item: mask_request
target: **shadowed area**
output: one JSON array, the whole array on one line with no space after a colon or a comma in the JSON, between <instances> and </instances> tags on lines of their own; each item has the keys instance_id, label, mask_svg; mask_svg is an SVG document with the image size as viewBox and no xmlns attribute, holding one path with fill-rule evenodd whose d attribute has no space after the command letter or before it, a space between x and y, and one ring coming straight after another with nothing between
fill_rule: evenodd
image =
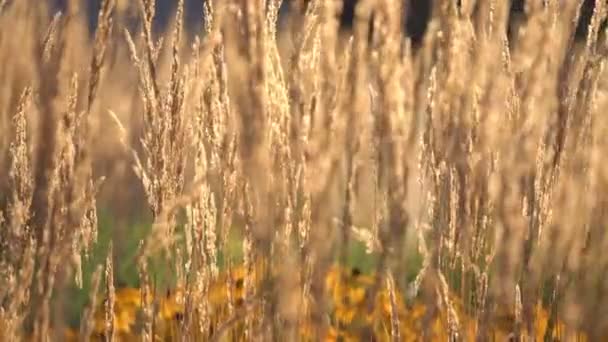
<instances>
[{"instance_id":1,"label":"shadowed area","mask_svg":"<svg viewBox=\"0 0 608 342\"><path fill-rule=\"evenodd\" d=\"M436 0L403 0L403 7L406 14L403 29L404 35L410 38L414 46L418 46L422 41L432 15ZM185 0L184 21L188 30L195 32L199 31L203 24L202 20L203 6L204 1L198 0ZM176 0L156 0L156 14L154 24L155 31L162 32L172 20L177 2ZM585 39L595 6L596 0L583 0L575 36L577 40ZM340 20L341 28L346 30L351 29L355 19L355 9L358 4L358 0L344 0ZM526 0L512 0L510 10L510 22L517 20L525 19ZM97 22L97 15L101 0L83 1L87 9L90 31L92 32ZM49 0L56 10L65 10L69 0ZM292 1L282 1L281 15L287 14L291 9ZM134 1L129 5L139 7L138 1ZM461 0L454 0L459 5ZM606 25L605 19L601 27ZM121 2L128 3L124 0L117 0ZM307 4L311 0L305 0ZM509 32L510 36L514 32ZM131 19L136 21L135 17Z\"/></svg>"}]
</instances>

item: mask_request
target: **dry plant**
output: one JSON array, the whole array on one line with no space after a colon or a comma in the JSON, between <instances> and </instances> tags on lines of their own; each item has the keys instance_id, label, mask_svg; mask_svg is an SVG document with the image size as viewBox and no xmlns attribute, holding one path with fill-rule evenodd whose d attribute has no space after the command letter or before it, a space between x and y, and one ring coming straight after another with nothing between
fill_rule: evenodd
<instances>
[{"instance_id":1,"label":"dry plant","mask_svg":"<svg viewBox=\"0 0 608 342\"><path fill-rule=\"evenodd\" d=\"M188 3L176 1L174 17L166 31L156 29L156 1L101 1L93 36L89 37L85 12L80 1L72 0L57 14L44 2L0 1L0 168L0 309L0 340L222 340L495 340L601 340L608 334L606 269L608 169L602 158L608 150L606 137L608 98L605 66L608 49L606 25L608 6L595 0L585 39L575 37L582 6L580 1L527 1L523 18L513 25L508 1L434 1L431 18L423 41L414 45L403 31L409 7L399 0L358 0L352 27L345 31L338 20L345 4L339 0L292 1L288 14L281 14L282 0L205 1L202 26L190 33L183 20ZM98 207L123 220L112 204L124 192L146 202L129 204L134 210L145 207L153 225L136 252L139 289L120 287L115 279L123 261L117 254L124 242L116 237L91 275L83 273L98 236ZM79 330L65 327L66 294L71 285L91 287ZM370 273L350 268L352 251L362 247L374 266ZM175 272L170 288L158 284L150 261L161 257L162 267ZM237 241L242 261L230 249Z\"/></svg>"}]
</instances>

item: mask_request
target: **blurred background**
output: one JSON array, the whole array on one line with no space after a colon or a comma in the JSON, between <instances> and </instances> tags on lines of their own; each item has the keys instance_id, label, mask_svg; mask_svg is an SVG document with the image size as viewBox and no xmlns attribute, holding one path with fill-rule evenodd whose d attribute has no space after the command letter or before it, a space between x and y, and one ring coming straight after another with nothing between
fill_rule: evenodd
<instances>
[{"instance_id":1,"label":"blurred background","mask_svg":"<svg viewBox=\"0 0 608 342\"><path fill-rule=\"evenodd\" d=\"M147 202L140 181L132 171L133 161L129 152L125 151L118 138L116 125L105 115L106 107L99 111L101 133L97 139L98 148L94 152L96 177L106 177L105 182L98 197L99 229L98 243L84 264L84 289L73 288L70 315L71 323L76 323L83 305L87 298L89 279L92 269L105 258L110 241L114 241L114 258L121 261L116 263L115 276L117 286L138 286L138 277L134 257L140 242L148 233L152 222ZM121 81L110 84L103 84L99 94L101 103L112 103L111 109L129 130L128 143L138 151L142 121L136 71L134 67L125 63L128 53L122 41L112 52L108 62L108 79ZM433 0L409 0L403 27L405 36L411 39L413 46L420 44L431 16ZM184 20L190 39L203 31L203 0L185 0ZM174 19L176 0L156 0L157 10L153 28L158 35L166 32ZM139 23L139 0L116 0L121 16L121 26L134 29ZM87 21L88 31L81 34L91 38L97 23L97 14L102 0L83 1L79 11ZM356 245L353 249L348 263L365 271L373 267L374 258L366 254L364 245ZM593 10L595 0L584 0L576 33L577 38L584 38ZM342 30L348 32L353 23L356 0L345 0L340 21ZM510 24L525 19L523 0L512 1ZM223 253L239 259L241 251L238 229L234 229L235 234L230 251L220 251L220 260ZM285 25L286 19L295 6L289 1L283 1L280 24ZM69 0L49 0L53 11L65 11ZM159 282L171 277L166 270L154 268L152 263L151 268ZM0 166L5 170L5 138L0 137ZM6 186L6 177L0 175L0 190ZM358 212L364 217L369 216L362 207ZM419 267L408 267L413 276ZM117 34L115 39L121 39L123 35ZM420 263L419 259L413 258L414 262Z\"/></svg>"},{"instance_id":2,"label":"blurred background","mask_svg":"<svg viewBox=\"0 0 608 342\"><path fill-rule=\"evenodd\" d=\"M434 4L434 0L404 0L406 19L404 25L404 33L416 43L420 41L424 35ZM184 22L189 31L198 31L202 26L203 0L185 0ZM156 0L157 10L155 20L155 29L161 33L171 21L177 4L177 0ZM586 34L588 25L594 9L596 0L582 0L580 18L576 33L579 38L583 38ZM342 0L342 14L340 19L342 27L346 29L352 26L355 16L355 10L358 0ZM97 15L101 0L86 0L82 2L88 16L90 30L92 33L97 21ZM524 15L526 0L506 0L511 2L511 21L521 20ZM139 1L125 0L117 0L117 8L130 8L131 19L136 21ZM305 6L311 0L283 0L281 7L281 14L283 18L292 9L298 7L294 5L299 2ZM69 0L48 0L56 10L66 10ZM460 5L462 0L452 0Z\"/></svg>"}]
</instances>

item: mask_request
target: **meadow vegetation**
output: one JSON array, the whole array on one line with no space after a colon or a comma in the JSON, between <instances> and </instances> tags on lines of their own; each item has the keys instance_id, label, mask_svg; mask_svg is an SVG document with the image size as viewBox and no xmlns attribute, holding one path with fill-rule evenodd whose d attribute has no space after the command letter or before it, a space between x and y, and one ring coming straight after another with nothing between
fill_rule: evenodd
<instances>
[{"instance_id":1,"label":"meadow vegetation","mask_svg":"<svg viewBox=\"0 0 608 342\"><path fill-rule=\"evenodd\" d=\"M292 1L292 10L279 20L280 0L206 0L202 27L194 31L184 27L184 0L178 0L173 20L166 30L154 30L155 0L102 0L92 33L81 0L68 0L65 11L56 13L45 1L0 1L0 341L132 341L352 341L602 341L608 334L608 233L608 167L602 158L608 153L608 85L605 67L608 47L604 24L608 11L606 2L597 0L584 39L574 39L580 1L526 1L525 16L514 28L509 22L509 1L434 1L430 23L419 45L403 35L405 13L399 0L358 0L352 27L343 31L338 21L342 0Z\"/></svg>"}]
</instances>

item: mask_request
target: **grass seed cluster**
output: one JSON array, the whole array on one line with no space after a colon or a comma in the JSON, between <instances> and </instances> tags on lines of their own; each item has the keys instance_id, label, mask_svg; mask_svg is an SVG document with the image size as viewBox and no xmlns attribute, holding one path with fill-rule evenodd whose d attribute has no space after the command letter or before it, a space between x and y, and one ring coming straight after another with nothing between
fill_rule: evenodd
<instances>
[{"instance_id":1,"label":"grass seed cluster","mask_svg":"<svg viewBox=\"0 0 608 342\"><path fill-rule=\"evenodd\" d=\"M403 33L405 13L401 0L358 0L352 29L342 30L338 21L343 4L338 0L291 1L291 12L279 15L282 0L205 0L202 26L193 31L184 24L184 0L176 0L176 11L166 30L157 30L155 0L101 0L95 28L90 32L82 1L68 0L64 11L55 13L46 1L0 1L0 336L0 340L207 341L503 341L602 341L608 334L608 233L608 167L602 159L608 152L607 36L601 24L608 15L607 3L597 0L585 40L574 39L581 1L529 1L515 34L507 37L509 1L434 1L431 19L422 43L414 46ZM86 299L76 321L65 319L75 292ZM120 284L126 264L134 284ZM123 237L132 232L141 233L133 245ZM109 241L99 253L100 240L108 233ZM112 227L102 229L105 217L111 217ZM149 223L133 226L134 217Z\"/></svg>"}]
</instances>

